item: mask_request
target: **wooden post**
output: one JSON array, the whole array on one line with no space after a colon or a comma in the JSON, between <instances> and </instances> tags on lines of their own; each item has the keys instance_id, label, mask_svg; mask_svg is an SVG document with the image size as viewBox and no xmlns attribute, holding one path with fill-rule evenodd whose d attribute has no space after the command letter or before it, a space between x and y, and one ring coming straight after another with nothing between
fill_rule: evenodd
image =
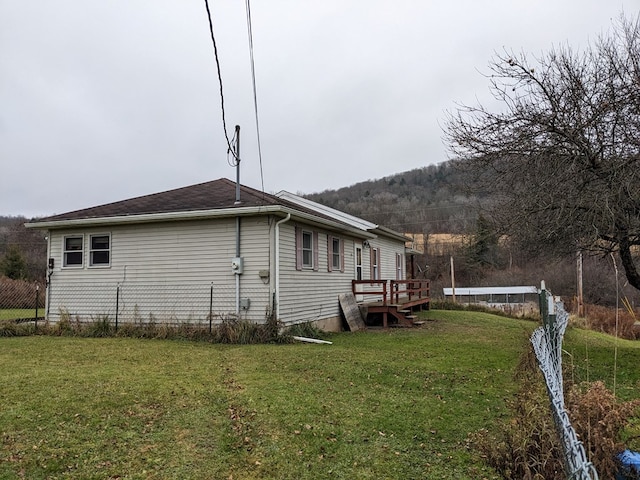
<instances>
[{"instance_id":1,"label":"wooden post","mask_svg":"<svg viewBox=\"0 0 640 480\"><path fill-rule=\"evenodd\" d=\"M452 300L455 304L456 301L455 288L455 279L454 264L454 260L452 255L450 258L451 280L452 292Z\"/></svg>"}]
</instances>

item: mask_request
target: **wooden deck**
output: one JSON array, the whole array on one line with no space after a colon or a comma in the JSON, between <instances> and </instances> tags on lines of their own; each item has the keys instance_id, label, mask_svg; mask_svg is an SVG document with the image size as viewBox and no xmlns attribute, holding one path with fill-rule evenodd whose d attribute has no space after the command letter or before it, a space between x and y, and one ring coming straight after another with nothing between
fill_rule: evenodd
<instances>
[{"instance_id":1,"label":"wooden deck","mask_svg":"<svg viewBox=\"0 0 640 480\"><path fill-rule=\"evenodd\" d=\"M352 291L358 304L364 307L366 313L365 324L372 325L376 316L382 316L382 325L385 329L391 326L413 326L415 317L414 312L418 310L428 309L430 302L430 291L429 281L425 280L352 280Z\"/></svg>"}]
</instances>

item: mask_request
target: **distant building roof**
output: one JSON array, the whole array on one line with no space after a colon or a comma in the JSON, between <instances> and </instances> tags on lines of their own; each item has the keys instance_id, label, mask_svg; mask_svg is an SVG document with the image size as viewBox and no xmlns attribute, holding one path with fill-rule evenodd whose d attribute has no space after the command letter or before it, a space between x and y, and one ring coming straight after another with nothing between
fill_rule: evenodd
<instances>
[{"instance_id":1,"label":"distant building roof","mask_svg":"<svg viewBox=\"0 0 640 480\"><path fill-rule=\"evenodd\" d=\"M534 286L510 286L506 287L455 287L455 295L465 296L484 295L495 295L518 294L538 294L538 289ZM445 296L453 296L453 288L443 288L443 292Z\"/></svg>"}]
</instances>

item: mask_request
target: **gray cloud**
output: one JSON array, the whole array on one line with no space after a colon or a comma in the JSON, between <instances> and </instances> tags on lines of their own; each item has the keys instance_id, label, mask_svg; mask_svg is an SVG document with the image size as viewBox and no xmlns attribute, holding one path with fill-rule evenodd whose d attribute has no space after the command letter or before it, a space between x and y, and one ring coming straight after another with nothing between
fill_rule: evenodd
<instances>
[{"instance_id":1,"label":"gray cloud","mask_svg":"<svg viewBox=\"0 0 640 480\"><path fill-rule=\"evenodd\" d=\"M455 109L455 102L471 103L488 99L488 83L481 74L494 52L505 48L539 54L562 42L579 48L608 28L624 8L625 2L578 1L456 0L450 2L365 0L312 2L276 0L252 3L253 28L265 190L315 192L444 161L447 157L440 126L446 110ZM235 172L227 165L216 72L203 2L133 0L106 2L63 0L56 2L3 2L0 8L0 157L0 214L48 215L223 177L235 178ZM242 182L261 189L244 6L241 2L210 2L222 68L228 129L242 125Z\"/></svg>"}]
</instances>

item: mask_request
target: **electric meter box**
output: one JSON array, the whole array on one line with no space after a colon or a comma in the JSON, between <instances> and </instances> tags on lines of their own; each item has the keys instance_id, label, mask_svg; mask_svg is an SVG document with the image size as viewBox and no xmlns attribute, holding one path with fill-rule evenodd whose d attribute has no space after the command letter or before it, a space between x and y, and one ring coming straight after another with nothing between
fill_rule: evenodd
<instances>
[{"instance_id":1,"label":"electric meter box","mask_svg":"<svg viewBox=\"0 0 640 480\"><path fill-rule=\"evenodd\" d=\"M243 257L234 257L231 262L231 268L233 273L238 274L242 274L243 272Z\"/></svg>"}]
</instances>

